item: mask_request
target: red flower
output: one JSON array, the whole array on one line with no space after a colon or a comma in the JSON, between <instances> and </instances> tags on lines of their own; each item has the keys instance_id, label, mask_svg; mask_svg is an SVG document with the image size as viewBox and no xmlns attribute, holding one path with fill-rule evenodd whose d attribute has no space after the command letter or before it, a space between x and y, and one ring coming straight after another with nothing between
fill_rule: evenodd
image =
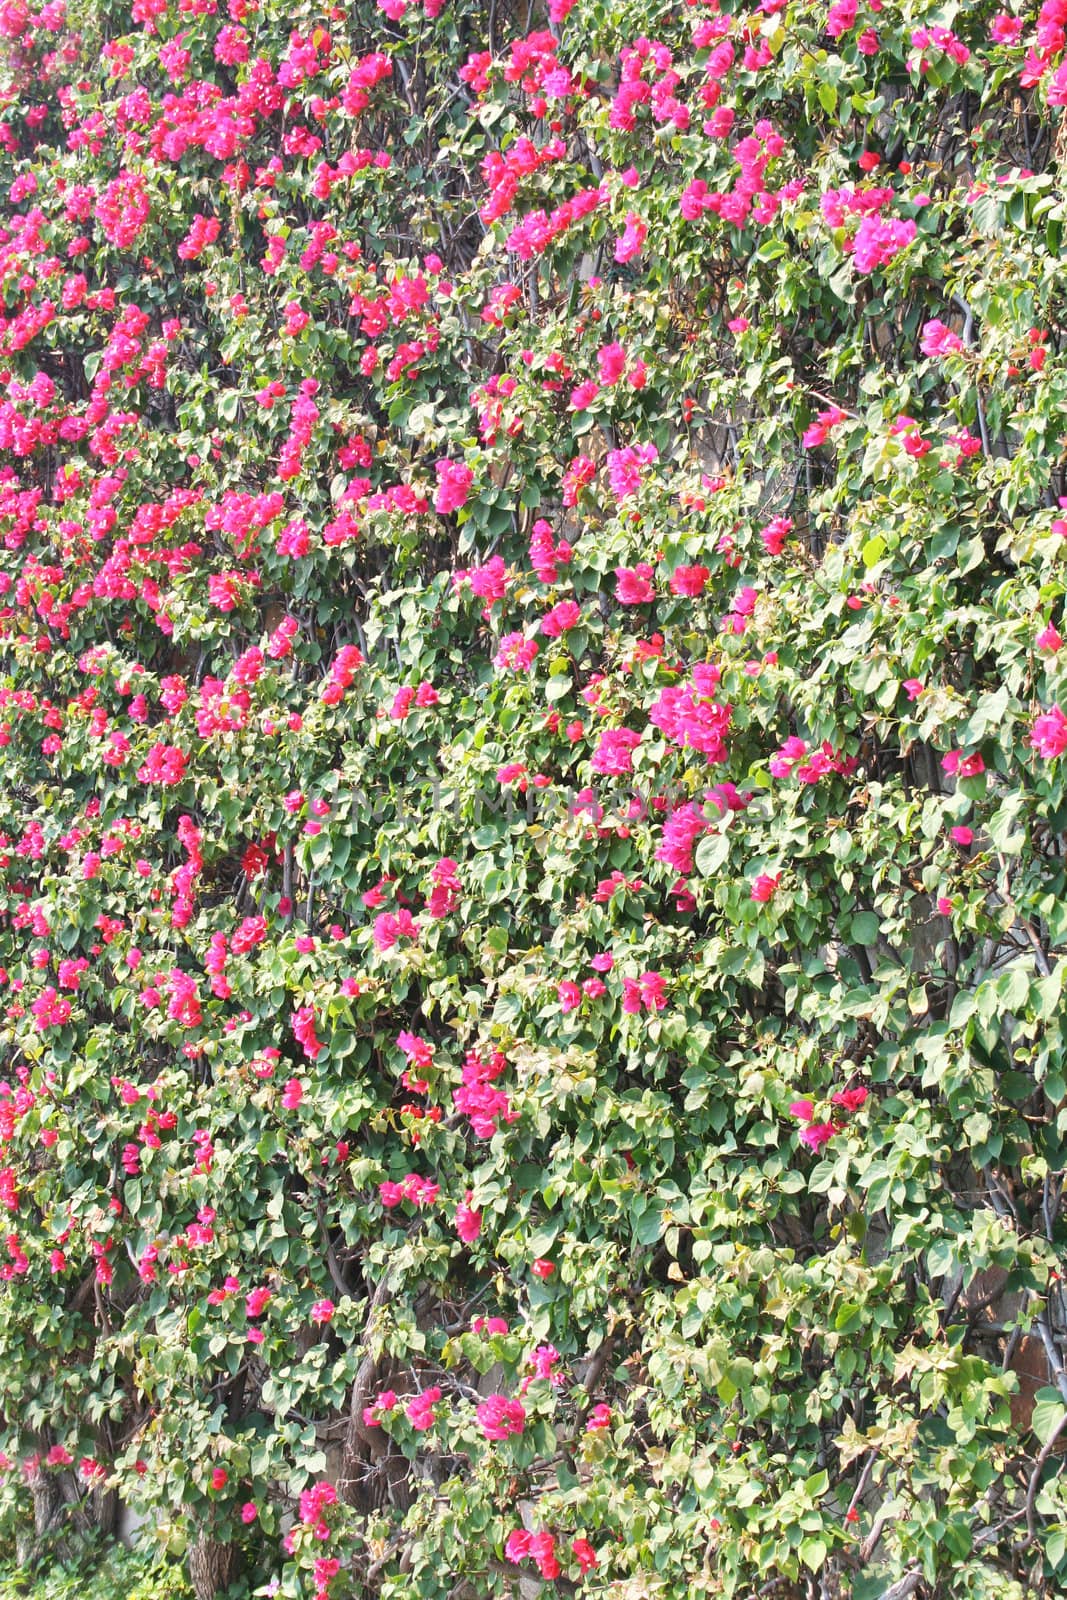
<instances>
[{"instance_id":1,"label":"red flower","mask_svg":"<svg viewBox=\"0 0 1067 1600\"><path fill-rule=\"evenodd\" d=\"M832 1103L849 1112L861 1109L868 1097L868 1090L864 1087L860 1086L852 1089L836 1092L832 1097Z\"/></svg>"},{"instance_id":2,"label":"red flower","mask_svg":"<svg viewBox=\"0 0 1067 1600\"><path fill-rule=\"evenodd\" d=\"M703 565L678 566L671 575L670 584L671 592L678 596L697 597L702 594L710 575L709 569Z\"/></svg>"},{"instance_id":3,"label":"red flower","mask_svg":"<svg viewBox=\"0 0 1067 1600\"><path fill-rule=\"evenodd\" d=\"M586 1539L578 1537L573 1540L571 1548L580 1570L583 1574L597 1567L598 1563L598 1558L591 1544Z\"/></svg>"}]
</instances>

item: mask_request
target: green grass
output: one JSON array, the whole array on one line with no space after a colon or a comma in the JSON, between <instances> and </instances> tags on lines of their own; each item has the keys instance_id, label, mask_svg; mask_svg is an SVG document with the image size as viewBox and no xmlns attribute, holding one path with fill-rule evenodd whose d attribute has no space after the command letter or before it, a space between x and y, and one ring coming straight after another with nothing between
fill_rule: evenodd
<instances>
[{"instance_id":1,"label":"green grass","mask_svg":"<svg viewBox=\"0 0 1067 1600\"><path fill-rule=\"evenodd\" d=\"M104 1552L97 1552L92 1559L77 1563L56 1563L45 1573L39 1569L34 1573L11 1566L0 1566L0 1600L192 1600L192 1592L182 1568L112 1545Z\"/></svg>"}]
</instances>

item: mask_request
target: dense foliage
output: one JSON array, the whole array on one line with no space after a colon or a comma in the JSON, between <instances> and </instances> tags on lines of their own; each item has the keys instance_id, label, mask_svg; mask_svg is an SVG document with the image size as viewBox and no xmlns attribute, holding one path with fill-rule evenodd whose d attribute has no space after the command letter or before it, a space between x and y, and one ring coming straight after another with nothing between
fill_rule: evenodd
<instances>
[{"instance_id":1,"label":"dense foliage","mask_svg":"<svg viewBox=\"0 0 1067 1600\"><path fill-rule=\"evenodd\" d=\"M47 1574L0 1566L0 1591L7 1600L192 1600L192 1594L179 1568L148 1557L146 1553L112 1548L104 1552L90 1543L79 1550L79 1559L68 1562L50 1562Z\"/></svg>"},{"instance_id":2,"label":"dense foliage","mask_svg":"<svg viewBox=\"0 0 1067 1600\"><path fill-rule=\"evenodd\" d=\"M1061 1590L1067 1571L1064 1227L1067 673L1061 664L1067 528L1066 1L646 0L351 0L4 0L0 144L0 981L1 1520L24 1560L48 1559L113 1526L119 1501L188 1568L198 1593L440 1600L545 1593L1018 1598Z\"/></svg>"}]
</instances>

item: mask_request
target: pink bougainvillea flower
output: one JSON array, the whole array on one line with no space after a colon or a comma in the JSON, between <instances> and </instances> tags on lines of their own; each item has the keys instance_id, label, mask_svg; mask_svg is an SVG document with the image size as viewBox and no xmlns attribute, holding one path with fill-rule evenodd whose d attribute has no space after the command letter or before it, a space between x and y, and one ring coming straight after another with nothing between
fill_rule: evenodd
<instances>
[{"instance_id":1,"label":"pink bougainvillea flower","mask_svg":"<svg viewBox=\"0 0 1067 1600\"><path fill-rule=\"evenodd\" d=\"M819 413L815 423L808 427L802 437L802 444L805 449L816 448L825 443L831 431L841 423L847 420L847 414L836 406Z\"/></svg>"},{"instance_id":2,"label":"pink bougainvillea flower","mask_svg":"<svg viewBox=\"0 0 1067 1600\"><path fill-rule=\"evenodd\" d=\"M557 995L561 1010L566 1013L577 1009L581 1002L582 995L580 986L572 981L564 980L557 985Z\"/></svg>"},{"instance_id":3,"label":"pink bougainvillea flower","mask_svg":"<svg viewBox=\"0 0 1067 1600\"><path fill-rule=\"evenodd\" d=\"M958 750L947 753L942 759L942 767L948 774L963 778L969 778L981 775L985 770L984 758L977 752L967 755Z\"/></svg>"},{"instance_id":4,"label":"pink bougainvillea flower","mask_svg":"<svg viewBox=\"0 0 1067 1600\"><path fill-rule=\"evenodd\" d=\"M922 329L921 348L924 354L938 357L962 351L964 347L962 339L939 320L935 319L926 323Z\"/></svg>"},{"instance_id":5,"label":"pink bougainvillea flower","mask_svg":"<svg viewBox=\"0 0 1067 1600\"><path fill-rule=\"evenodd\" d=\"M614 252L614 258L617 263L624 264L634 260L640 255L648 232L647 226L634 212L628 212L624 232L616 241Z\"/></svg>"},{"instance_id":6,"label":"pink bougainvillea flower","mask_svg":"<svg viewBox=\"0 0 1067 1600\"><path fill-rule=\"evenodd\" d=\"M380 1427L382 1417L390 1414L397 1407L398 1397L394 1390L386 1390L379 1393L372 1405L364 1408L362 1415L364 1426L369 1427Z\"/></svg>"},{"instance_id":7,"label":"pink bougainvillea flower","mask_svg":"<svg viewBox=\"0 0 1067 1600\"><path fill-rule=\"evenodd\" d=\"M477 1420L485 1437L491 1440L502 1440L524 1431L526 1418L525 1406L517 1399L510 1399L501 1394L494 1394L487 1397L476 1409Z\"/></svg>"},{"instance_id":8,"label":"pink bougainvillea flower","mask_svg":"<svg viewBox=\"0 0 1067 1600\"><path fill-rule=\"evenodd\" d=\"M453 859L445 857L438 861L431 870L431 891L427 901L427 911L432 918L439 920L451 914L456 908L462 894L462 885L458 875L458 865Z\"/></svg>"},{"instance_id":9,"label":"pink bougainvillea flower","mask_svg":"<svg viewBox=\"0 0 1067 1600\"><path fill-rule=\"evenodd\" d=\"M421 1432L430 1430L437 1420L434 1407L441 1398L442 1392L438 1386L432 1386L409 1400L405 1408L406 1415L414 1430Z\"/></svg>"},{"instance_id":10,"label":"pink bougainvillea flower","mask_svg":"<svg viewBox=\"0 0 1067 1600\"><path fill-rule=\"evenodd\" d=\"M548 1531L532 1532L525 1529L517 1529L510 1533L505 1543L505 1557L515 1565L528 1558L533 1560L542 1578L546 1581L553 1581L561 1575L562 1569L555 1553L555 1536Z\"/></svg>"},{"instance_id":11,"label":"pink bougainvillea flower","mask_svg":"<svg viewBox=\"0 0 1067 1600\"><path fill-rule=\"evenodd\" d=\"M540 631L548 637L558 637L577 626L581 619L581 610L578 604L572 601L561 601L541 619Z\"/></svg>"},{"instance_id":12,"label":"pink bougainvillea flower","mask_svg":"<svg viewBox=\"0 0 1067 1600\"><path fill-rule=\"evenodd\" d=\"M464 1201L457 1206L455 1217L456 1231L461 1241L466 1244L474 1243L480 1235L482 1227L482 1213L472 1207L472 1191L467 1189Z\"/></svg>"},{"instance_id":13,"label":"pink bougainvillea flower","mask_svg":"<svg viewBox=\"0 0 1067 1600\"><path fill-rule=\"evenodd\" d=\"M1067 717L1059 705L1055 704L1046 712L1042 713L1036 718L1031 731L1029 744L1045 760L1055 759L1067 751Z\"/></svg>"},{"instance_id":14,"label":"pink bougainvillea flower","mask_svg":"<svg viewBox=\"0 0 1067 1600\"><path fill-rule=\"evenodd\" d=\"M265 1287L259 1287L251 1290L246 1296L245 1308L247 1317L258 1317L265 1309L271 1297L270 1290Z\"/></svg>"},{"instance_id":15,"label":"pink bougainvillea flower","mask_svg":"<svg viewBox=\"0 0 1067 1600\"><path fill-rule=\"evenodd\" d=\"M1009 44L1015 44L1020 37L1026 24L1022 18L1012 16L1006 13L998 13L989 23L990 37L994 43Z\"/></svg>"},{"instance_id":16,"label":"pink bougainvillea flower","mask_svg":"<svg viewBox=\"0 0 1067 1600\"><path fill-rule=\"evenodd\" d=\"M315 1060L325 1047L315 1033L316 1017L313 1005L299 1008L294 1014L292 1021L293 1033L301 1045L306 1056L311 1060Z\"/></svg>"},{"instance_id":17,"label":"pink bougainvillea flower","mask_svg":"<svg viewBox=\"0 0 1067 1600\"><path fill-rule=\"evenodd\" d=\"M435 471L438 481L433 507L439 514L447 514L463 507L466 503L473 480L473 470L464 463L440 460L435 465Z\"/></svg>"},{"instance_id":18,"label":"pink bougainvillea flower","mask_svg":"<svg viewBox=\"0 0 1067 1600\"><path fill-rule=\"evenodd\" d=\"M569 403L572 410L577 411L585 410L590 406L600 393L600 385L594 380L590 379L583 382L572 390Z\"/></svg>"},{"instance_id":19,"label":"pink bougainvillea flower","mask_svg":"<svg viewBox=\"0 0 1067 1600\"><path fill-rule=\"evenodd\" d=\"M619 342L613 342L600 348L597 353L598 369L601 383L607 386L614 385L624 376L627 364L627 356L624 348Z\"/></svg>"},{"instance_id":20,"label":"pink bougainvillea flower","mask_svg":"<svg viewBox=\"0 0 1067 1600\"><path fill-rule=\"evenodd\" d=\"M606 775L621 775L631 772L633 768L633 754L641 742L641 734L635 730L622 728L602 730L597 747L591 759L591 766L594 772Z\"/></svg>"},{"instance_id":21,"label":"pink bougainvillea flower","mask_svg":"<svg viewBox=\"0 0 1067 1600\"><path fill-rule=\"evenodd\" d=\"M539 652L539 647L536 640L526 638L522 633L512 632L503 637L494 659L494 664L501 669L510 669L516 671L529 671Z\"/></svg>"},{"instance_id":22,"label":"pink bougainvillea flower","mask_svg":"<svg viewBox=\"0 0 1067 1600\"><path fill-rule=\"evenodd\" d=\"M783 552L788 537L793 527L793 522L791 518L781 516L773 519L760 530L760 538L765 550L769 555L776 556Z\"/></svg>"},{"instance_id":23,"label":"pink bougainvillea flower","mask_svg":"<svg viewBox=\"0 0 1067 1600\"><path fill-rule=\"evenodd\" d=\"M653 576L652 567L643 563L634 568L616 567L616 597L622 605L637 605L652 601L655 597L655 591L652 580Z\"/></svg>"},{"instance_id":24,"label":"pink bougainvillea flower","mask_svg":"<svg viewBox=\"0 0 1067 1600\"><path fill-rule=\"evenodd\" d=\"M856 270L861 273L868 274L893 262L916 239L917 225L914 221L868 216L863 218L851 243L851 249Z\"/></svg>"},{"instance_id":25,"label":"pink bougainvillea flower","mask_svg":"<svg viewBox=\"0 0 1067 1600\"><path fill-rule=\"evenodd\" d=\"M524 1529L517 1529L508 1534L505 1544L505 1558L514 1564L518 1564L529 1556L532 1537L531 1533Z\"/></svg>"}]
</instances>

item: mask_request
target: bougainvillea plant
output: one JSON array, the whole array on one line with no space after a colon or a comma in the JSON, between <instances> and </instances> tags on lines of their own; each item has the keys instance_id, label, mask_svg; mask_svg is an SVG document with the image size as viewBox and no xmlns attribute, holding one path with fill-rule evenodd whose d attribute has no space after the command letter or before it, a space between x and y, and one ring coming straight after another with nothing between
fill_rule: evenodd
<instances>
[{"instance_id":1,"label":"bougainvillea plant","mask_svg":"<svg viewBox=\"0 0 1067 1600\"><path fill-rule=\"evenodd\" d=\"M1067 381L1067 0L549 0L351 0L4 0L0 36L0 1532L40 1560L130 1508L146 1538L187 1559L197 1594L444 1600L535 1594L1005 1600L1061 1592L1067 1578L1065 1154Z\"/></svg>"}]
</instances>

